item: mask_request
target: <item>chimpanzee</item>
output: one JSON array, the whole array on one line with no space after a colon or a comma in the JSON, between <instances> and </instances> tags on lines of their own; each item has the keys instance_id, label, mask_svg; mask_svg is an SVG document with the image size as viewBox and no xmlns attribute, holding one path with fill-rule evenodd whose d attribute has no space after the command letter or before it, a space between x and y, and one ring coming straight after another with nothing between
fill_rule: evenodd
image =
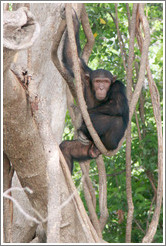
<instances>
[{"instance_id":1,"label":"chimpanzee","mask_svg":"<svg viewBox=\"0 0 166 246\"><path fill-rule=\"evenodd\" d=\"M98 69L93 71L86 65L84 61L81 57L81 53L79 37L79 22L76 13L73 17L77 47L79 57L82 70L81 75L84 87L84 96L87 106L90 117L94 127L102 141L105 147L109 150L113 150L117 148L119 142L124 135L128 122L129 118L129 114L128 101L126 95L125 88L124 84L120 81L108 71L103 69ZM73 161L79 161L79 162L95 158L97 158L100 152L94 144L92 139L84 122L83 122L78 132L79 136L77 140L63 141L60 145L61 150L72 174L73 165ZM64 65L72 77L73 75L73 65L71 55L72 49L70 48L67 31L66 34L63 49L63 55L62 60ZM87 140L88 140L85 144L83 140Z\"/></svg>"}]
</instances>

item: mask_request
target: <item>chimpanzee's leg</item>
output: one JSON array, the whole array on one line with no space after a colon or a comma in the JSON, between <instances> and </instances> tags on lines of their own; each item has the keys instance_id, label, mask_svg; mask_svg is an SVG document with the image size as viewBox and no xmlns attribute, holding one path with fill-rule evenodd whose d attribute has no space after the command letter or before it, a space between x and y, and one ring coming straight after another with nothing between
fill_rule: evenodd
<instances>
[{"instance_id":1,"label":"chimpanzee's leg","mask_svg":"<svg viewBox=\"0 0 166 246\"><path fill-rule=\"evenodd\" d=\"M120 141L124 135L125 131L125 128L124 123L122 117L118 117L112 116L110 119L110 127L108 131L103 135L101 136L101 140L105 146L108 150L113 150L117 148Z\"/></svg>"},{"instance_id":2,"label":"chimpanzee's leg","mask_svg":"<svg viewBox=\"0 0 166 246\"><path fill-rule=\"evenodd\" d=\"M90 114L90 117L92 121L93 125L105 147L109 150L112 150L117 148L119 142L123 136L125 131L125 125L123 121L122 117L118 116L113 116L101 114L95 113L97 114ZM88 139L92 141L92 139L84 122L80 128L79 131L83 132L83 133Z\"/></svg>"},{"instance_id":3,"label":"chimpanzee's leg","mask_svg":"<svg viewBox=\"0 0 166 246\"><path fill-rule=\"evenodd\" d=\"M89 160L95 158L97 158L100 153L99 151L91 141L88 145L86 145L82 144L79 140L74 140L70 141L64 141L60 144L60 148L63 154L66 161L71 172L72 174L73 166L73 161L80 161L78 162Z\"/></svg>"},{"instance_id":4,"label":"chimpanzee's leg","mask_svg":"<svg viewBox=\"0 0 166 246\"><path fill-rule=\"evenodd\" d=\"M105 134L106 134L108 130L109 132L110 126L112 129L112 118L114 118L114 116L106 115L99 113L90 113L90 116L93 126L97 132L99 136L100 137ZM81 126L78 131L78 134L79 136L81 131L88 139L92 141L92 139L86 126L84 122L83 122Z\"/></svg>"}]
</instances>

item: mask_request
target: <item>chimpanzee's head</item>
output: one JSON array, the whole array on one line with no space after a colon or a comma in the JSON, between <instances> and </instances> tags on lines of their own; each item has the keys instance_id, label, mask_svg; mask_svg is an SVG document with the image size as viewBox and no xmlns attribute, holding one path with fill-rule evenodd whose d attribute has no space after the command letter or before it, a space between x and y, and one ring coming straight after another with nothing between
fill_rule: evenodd
<instances>
[{"instance_id":1,"label":"chimpanzee's head","mask_svg":"<svg viewBox=\"0 0 166 246\"><path fill-rule=\"evenodd\" d=\"M90 83L95 96L97 100L102 101L106 99L110 88L111 84L115 82L116 78L116 76L113 76L109 71L102 69L99 69L92 71L90 75Z\"/></svg>"}]
</instances>

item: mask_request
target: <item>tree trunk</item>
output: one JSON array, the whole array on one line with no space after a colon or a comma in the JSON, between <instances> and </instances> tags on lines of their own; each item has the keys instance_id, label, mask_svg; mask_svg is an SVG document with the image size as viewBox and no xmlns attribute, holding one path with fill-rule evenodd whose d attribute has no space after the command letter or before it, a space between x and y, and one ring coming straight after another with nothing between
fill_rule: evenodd
<instances>
[{"instance_id":1,"label":"tree trunk","mask_svg":"<svg viewBox=\"0 0 166 246\"><path fill-rule=\"evenodd\" d=\"M3 120L4 126L4 152L14 167L22 187L24 188L28 187L33 193L26 192L31 205L32 215L29 217L29 210L24 211L24 205L20 203L22 210L15 205L13 209L23 211L24 218L29 218L31 225L22 232L28 234L28 238L20 235L21 225L13 232L18 234L13 236L13 242L30 242L34 236L34 226L43 224L48 243L86 243L101 242L92 226L86 228L82 221L83 215L80 216L81 211L77 209L77 201L72 198L75 194L71 194L62 170L59 160L59 150L58 145L61 141L64 126L66 109L66 86L51 60L51 49L53 38L60 21L60 10L63 5L58 3L32 3L27 5L29 10L21 9L6 13L6 23L4 35L4 100L3 104L4 110ZM17 202L22 199L22 191L17 196L13 191L13 195ZM14 213L14 227L18 221L16 217L20 213ZM13 4L13 10L17 9L21 4ZM41 243L40 235L33 241ZM87 216L84 220L88 221L87 225L91 225ZM34 38L34 32L38 38ZM15 24L11 28L11 23Z\"/></svg>"}]
</instances>

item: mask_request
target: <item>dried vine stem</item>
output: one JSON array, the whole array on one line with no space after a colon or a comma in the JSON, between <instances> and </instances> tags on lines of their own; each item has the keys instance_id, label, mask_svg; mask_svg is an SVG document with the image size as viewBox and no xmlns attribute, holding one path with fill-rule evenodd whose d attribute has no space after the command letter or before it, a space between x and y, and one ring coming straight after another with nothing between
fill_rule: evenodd
<instances>
[{"instance_id":1,"label":"dried vine stem","mask_svg":"<svg viewBox=\"0 0 166 246\"><path fill-rule=\"evenodd\" d=\"M129 122L129 123L126 136L126 191L127 195L128 211L127 217L126 232L126 243L130 243L131 241L132 221L133 217L134 207L132 199L132 195L131 178L131 122ZM130 26L130 34L128 63L127 74L127 95L129 103L130 103L132 95L132 74L133 76L132 66L134 58L134 42L136 27L136 16L138 4L133 4L133 9L132 18Z\"/></svg>"},{"instance_id":2,"label":"dried vine stem","mask_svg":"<svg viewBox=\"0 0 166 246\"><path fill-rule=\"evenodd\" d=\"M152 220L148 229L142 241L144 243L148 243L152 242L154 236L157 228L160 212L162 201L163 178L163 165L162 167L163 160L162 155L163 151L162 134L161 114L159 94L155 83L152 77L149 65L149 64L148 60L146 66L148 78L150 93L152 98L152 102L157 129L158 135L158 174L159 172L158 179L158 186L156 191L156 189L152 179L146 171L146 173L149 179L151 184L154 191L154 197L153 197L150 209L151 210L152 205L155 199L157 198L156 204L156 208L153 215ZM138 30L137 31L137 37L138 43L140 50L142 50L143 40L139 26L137 26ZM148 218L147 220L147 226L148 224ZM144 131L144 136L145 134L145 129ZM142 10L142 14L144 13ZM143 120L144 122L144 117Z\"/></svg>"},{"instance_id":3,"label":"dried vine stem","mask_svg":"<svg viewBox=\"0 0 166 246\"><path fill-rule=\"evenodd\" d=\"M65 32L66 26L66 20L62 19L60 23L59 27L55 35L54 34L54 38L51 50L51 57L53 62L55 66L58 70L59 72L65 80L66 81L68 85L72 95L76 100L77 102L77 95L75 87L73 82L73 78L66 72L65 73L65 69L62 65L59 60L58 55L57 53L60 42L62 38L63 33Z\"/></svg>"},{"instance_id":4,"label":"dried vine stem","mask_svg":"<svg viewBox=\"0 0 166 246\"><path fill-rule=\"evenodd\" d=\"M149 86L151 97L156 124L157 128L158 144L158 179L157 194L156 207L153 215L152 220L149 226L149 228L145 236L142 241L144 243L151 243L156 232L159 219L162 202L163 190L163 146L162 127L161 116L160 99L158 90L154 81L150 70L149 64L147 61L147 66L146 66L148 78ZM144 12L140 13L143 14L143 13Z\"/></svg>"},{"instance_id":5,"label":"dried vine stem","mask_svg":"<svg viewBox=\"0 0 166 246\"><path fill-rule=\"evenodd\" d=\"M73 202L74 202L78 216L88 239L88 242L94 242L98 243L101 242L101 241L98 236L92 225L86 212L80 197L74 184L69 170L65 160L59 148L58 147L60 156L60 161L67 185L71 194L74 194Z\"/></svg>"},{"instance_id":6,"label":"dried vine stem","mask_svg":"<svg viewBox=\"0 0 166 246\"><path fill-rule=\"evenodd\" d=\"M130 16L130 12L129 5L130 4L126 3L127 12L128 22L129 27L128 25L129 29L128 27L129 30L129 34L130 33L131 25Z\"/></svg>"},{"instance_id":7,"label":"dried vine stem","mask_svg":"<svg viewBox=\"0 0 166 246\"><path fill-rule=\"evenodd\" d=\"M95 211L95 206L94 208L93 202L91 198L91 195L89 189L87 185L88 184L84 182L84 192L87 205L89 213L89 217L99 237L102 238L102 234L99 221L97 215Z\"/></svg>"},{"instance_id":8,"label":"dried vine stem","mask_svg":"<svg viewBox=\"0 0 166 246\"><path fill-rule=\"evenodd\" d=\"M70 78L71 77L67 78L68 77L64 74L64 69L59 61L57 54L58 47L63 34L65 29L66 23L64 20L62 20L59 27L54 39L54 42L52 47L52 51L51 53L54 64L58 69L61 74L65 79L68 82ZM91 31L90 27L87 22L88 22L88 20L87 13L85 16L85 7L84 10L84 18L86 15L85 22L83 17L82 24L84 26L84 30L87 36L87 40L88 44L87 44L83 54L86 60L87 59L88 60L90 54L89 52L88 54L87 49L90 49L90 52L93 46L92 40L93 41L93 35ZM86 177L84 183L86 187L86 191L88 188L87 195L91 198L87 200L88 206L93 206L95 209L96 205L96 201L95 192L92 185L91 181L89 177ZM75 121L77 122L78 114L74 111L76 110L71 106L74 105L73 96L72 98L69 92L68 95L68 105L72 119L73 123L77 129L77 123L75 125ZM97 219L95 219L93 224L98 224L98 229L97 229L100 235L101 235L101 233L99 223ZM91 212L94 210L90 208L90 217L93 218L97 217L95 212ZM86 169L86 164L85 166L83 162L81 165L84 174ZM72 79L71 82L74 88L74 93L71 94L74 95L76 94L74 85ZM70 90L71 92L71 86L69 86Z\"/></svg>"},{"instance_id":9,"label":"dried vine stem","mask_svg":"<svg viewBox=\"0 0 166 246\"><path fill-rule=\"evenodd\" d=\"M155 83L152 77L152 76L149 65L148 60L147 60L144 66L147 70L148 79L150 92L152 100L152 102L154 113L157 128L158 142L158 181L157 194L156 207L148 230L145 236L142 241L144 243L151 243L156 232L159 219L162 201L163 180L163 152L162 131L161 114L160 103L159 94ZM150 41L149 27L148 22L144 14L144 11L143 4L139 4L138 20L137 23L142 22L145 35L144 41L138 25L137 30L137 39L141 52L143 53L146 48L145 47L145 40L147 37ZM132 101L134 102L134 97Z\"/></svg>"},{"instance_id":10,"label":"dried vine stem","mask_svg":"<svg viewBox=\"0 0 166 246\"><path fill-rule=\"evenodd\" d=\"M132 97L131 101L129 105L130 110L129 115L129 126L132 118L132 116L133 114L141 92L143 83L145 76L145 72L146 62L148 54L148 49L150 41L150 35L149 31L145 28L144 33L145 33L145 37L144 46L141 52L141 60L139 73L139 77L133 94ZM117 149L113 151L108 151L105 153L103 154L110 156L115 155L118 151L122 145L124 140L126 136L126 131L124 135L124 136L119 143ZM112 17L115 22L115 18L111 15ZM145 56L145 60L144 58Z\"/></svg>"},{"instance_id":11,"label":"dried vine stem","mask_svg":"<svg viewBox=\"0 0 166 246\"><path fill-rule=\"evenodd\" d=\"M129 116L131 121L131 118L133 114L135 108L140 95L141 91L145 76L146 62L147 62L149 46L150 42L150 36L149 25L147 20L144 20L147 18L145 17L146 18L141 18L137 21L141 21L143 25L144 33L145 38L144 39L142 48L141 53L141 58L139 74L138 80L136 85L134 93L132 97L130 105L131 105L130 115ZM142 16L140 14L141 12L143 8L144 10L144 6L143 4L139 4L138 9L138 14L137 18Z\"/></svg>"},{"instance_id":12,"label":"dried vine stem","mask_svg":"<svg viewBox=\"0 0 166 246\"><path fill-rule=\"evenodd\" d=\"M96 160L96 162L98 167L99 177L99 202L100 212L100 216L99 220L101 232L104 228L108 217L107 202L107 194L106 175L105 166L101 156ZM87 62L91 53L94 43L95 40L89 24L89 21L88 16L85 9L85 6L83 6L81 17L81 21L85 34L87 38L87 42L83 50L83 54L82 56L86 63ZM92 192L92 188L90 187L92 184L93 183L89 182L87 183L91 194L91 196L96 195L94 194L96 193ZM95 199L95 205L93 201L93 199L94 199L92 196L92 202L93 202L94 210L96 207L96 196ZM82 163L81 166L82 168Z\"/></svg>"},{"instance_id":13,"label":"dried vine stem","mask_svg":"<svg viewBox=\"0 0 166 246\"><path fill-rule=\"evenodd\" d=\"M82 57L87 64L90 55L92 51L95 40L94 36L93 35L92 31L90 27L89 20L88 16L86 12L85 6L83 5L81 16L81 21L84 32L87 38L87 42L84 47Z\"/></svg>"},{"instance_id":14,"label":"dried vine stem","mask_svg":"<svg viewBox=\"0 0 166 246\"><path fill-rule=\"evenodd\" d=\"M89 213L89 216L93 225L97 232L100 237L102 237L100 227L98 218L95 211L96 209L96 200L95 191L93 187L92 182L89 176L89 169L90 161L88 161L80 164L83 175L86 178L83 181L83 187L85 198L87 205Z\"/></svg>"},{"instance_id":15,"label":"dried vine stem","mask_svg":"<svg viewBox=\"0 0 166 246\"><path fill-rule=\"evenodd\" d=\"M106 174L105 167L103 159L101 155L96 159L97 167L98 167L99 179L99 201L100 213L100 217L99 219L101 231L103 231L104 228L106 224L109 214L108 215L107 202L107 191Z\"/></svg>"},{"instance_id":16,"label":"dried vine stem","mask_svg":"<svg viewBox=\"0 0 166 246\"><path fill-rule=\"evenodd\" d=\"M119 29L118 14L117 8L117 4L115 4L115 9L116 21L116 25L117 31L119 42L121 53L122 55L123 65L126 71L127 71L126 63L123 49L121 42L121 37Z\"/></svg>"},{"instance_id":17,"label":"dried vine stem","mask_svg":"<svg viewBox=\"0 0 166 246\"><path fill-rule=\"evenodd\" d=\"M101 232L104 228L108 217L107 202L107 194L106 175L105 166L101 156L100 156L96 161L98 167L99 177L99 198L100 216L99 221ZM91 53L94 43L95 40L92 32L90 26L88 16L85 9L85 6L83 6L81 17L81 21L83 28L85 34L87 38L87 42L83 50L83 54L82 56L86 63L87 62ZM93 203L94 209L96 208L96 198L92 183L89 177L89 175L85 181L87 183L92 200L90 199L85 201L88 203ZM88 164L81 163L81 168L84 174L84 176L86 172L88 174L89 168L89 162L85 162Z\"/></svg>"},{"instance_id":18,"label":"dried vine stem","mask_svg":"<svg viewBox=\"0 0 166 246\"><path fill-rule=\"evenodd\" d=\"M90 27L89 20L88 16L86 12L85 5L83 5L81 15L81 22L85 35L87 39L87 41L83 49L82 57L86 63L88 62L90 54L91 54L93 48L94 42L95 40L92 32ZM93 204L94 209L96 209L96 200L95 191L92 184L91 180L88 173L89 171L89 167L90 161L86 161L88 162L82 163L81 162L81 166L80 164L83 173L85 176L86 177L84 181L84 185L89 189L89 191L91 198L89 201L90 203L94 203ZM88 201L86 201L87 202L88 204Z\"/></svg>"},{"instance_id":19,"label":"dried vine stem","mask_svg":"<svg viewBox=\"0 0 166 246\"><path fill-rule=\"evenodd\" d=\"M82 172L85 178L84 181L86 184L89 190L91 197L90 199L93 205L94 209L96 209L96 201L95 190L92 184L92 182L89 176L89 166L90 164L88 160L87 162L83 162L80 164Z\"/></svg>"},{"instance_id":20,"label":"dried vine stem","mask_svg":"<svg viewBox=\"0 0 166 246\"><path fill-rule=\"evenodd\" d=\"M84 99L82 90L80 90L80 86L82 86L81 80L79 63L76 43L75 38L73 23L72 16L72 11L71 4L66 4L66 15L67 25L68 31L69 41L72 45L73 49L72 58L74 66L73 67L74 72L74 76L76 80L76 90L77 92L79 105L81 109L81 111L86 108L85 105L85 101ZM89 203L88 202L89 209L91 212L91 217L93 220L93 224L99 236L100 237L101 237L101 233L100 228L96 214L93 210L94 210L94 207L89 205L91 204ZM86 121L85 118L86 117L83 112L82 112L84 120ZM88 190L86 193L87 197L89 195ZM86 109L87 115L89 118L89 115L87 111ZM82 106L82 101L84 101L83 105ZM89 196L87 199L89 200ZM90 121L90 118L89 119Z\"/></svg>"}]
</instances>

